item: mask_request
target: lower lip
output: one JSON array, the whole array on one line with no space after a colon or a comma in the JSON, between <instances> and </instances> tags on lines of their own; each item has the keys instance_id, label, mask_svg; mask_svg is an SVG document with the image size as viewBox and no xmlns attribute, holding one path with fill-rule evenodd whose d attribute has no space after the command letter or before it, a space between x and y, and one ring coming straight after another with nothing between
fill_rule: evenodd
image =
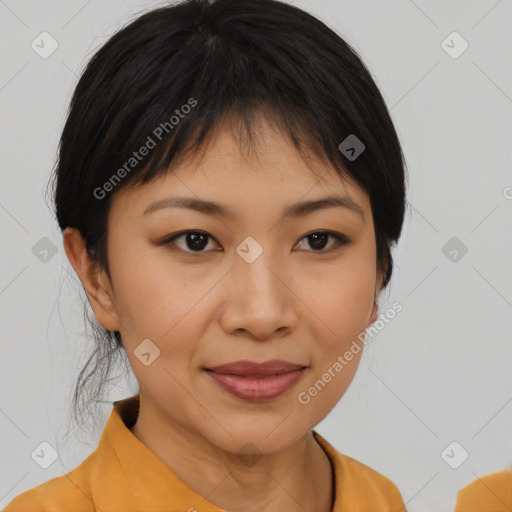
<instances>
[{"instance_id":1,"label":"lower lip","mask_svg":"<svg viewBox=\"0 0 512 512\"><path fill-rule=\"evenodd\" d=\"M222 374L211 371L207 371L211 378L223 389L236 397L248 400L257 401L271 400L281 395L294 386L303 374L304 368L282 374L269 377L245 377L227 374Z\"/></svg>"}]
</instances>

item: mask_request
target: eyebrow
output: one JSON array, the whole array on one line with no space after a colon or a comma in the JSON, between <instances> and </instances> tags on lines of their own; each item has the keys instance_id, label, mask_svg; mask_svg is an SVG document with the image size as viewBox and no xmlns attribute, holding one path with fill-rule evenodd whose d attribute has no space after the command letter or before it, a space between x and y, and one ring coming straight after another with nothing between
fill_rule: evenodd
<instances>
[{"instance_id":1,"label":"eyebrow","mask_svg":"<svg viewBox=\"0 0 512 512\"><path fill-rule=\"evenodd\" d=\"M164 208L181 208L190 209L208 215L217 215L229 219L233 219L237 216L231 209L224 205L210 201L189 197L174 197L164 199L153 203L147 207L143 213L145 215ZM296 218L303 217L316 211L329 208L340 207L347 209L356 213L365 221L363 208L357 203L347 196L340 196L333 195L322 198L293 204L284 209L282 216L286 218L291 217Z\"/></svg>"}]
</instances>

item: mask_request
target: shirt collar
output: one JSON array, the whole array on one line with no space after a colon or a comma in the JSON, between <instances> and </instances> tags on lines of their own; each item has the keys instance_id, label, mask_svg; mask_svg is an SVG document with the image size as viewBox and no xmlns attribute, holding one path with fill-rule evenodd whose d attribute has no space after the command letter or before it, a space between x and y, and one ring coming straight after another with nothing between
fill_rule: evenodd
<instances>
[{"instance_id":1,"label":"shirt collar","mask_svg":"<svg viewBox=\"0 0 512 512\"><path fill-rule=\"evenodd\" d=\"M130 429L135 423L139 410L139 395L116 401L106 424L98 446L97 452L104 457L101 474L105 475L105 466L113 466L111 474L120 475L117 479L118 492L111 494L99 494L95 502L101 510L123 510L133 509L133 503L139 509L147 511L168 510L171 501L175 510L195 510L199 512L226 512L212 504L191 489L172 472L170 468L133 434ZM338 510L341 503L341 474L343 470L343 461L339 453L319 434L313 430L314 438L326 454L331 464L333 480L334 510ZM151 499L148 505L148 489L151 489ZM115 464L110 459L109 454L114 454Z\"/></svg>"}]
</instances>

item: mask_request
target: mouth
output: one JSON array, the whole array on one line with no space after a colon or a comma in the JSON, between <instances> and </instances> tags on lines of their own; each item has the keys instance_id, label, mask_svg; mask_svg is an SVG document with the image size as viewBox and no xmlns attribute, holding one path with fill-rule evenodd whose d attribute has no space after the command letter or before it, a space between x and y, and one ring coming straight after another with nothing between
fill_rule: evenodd
<instances>
[{"instance_id":1,"label":"mouth","mask_svg":"<svg viewBox=\"0 0 512 512\"><path fill-rule=\"evenodd\" d=\"M274 399L282 395L296 384L308 367L303 365L277 360L273 360L263 363L258 363L251 361L240 361L210 368L203 368L208 376L222 389L232 395L245 400L254 401L265 401Z\"/></svg>"}]
</instances>

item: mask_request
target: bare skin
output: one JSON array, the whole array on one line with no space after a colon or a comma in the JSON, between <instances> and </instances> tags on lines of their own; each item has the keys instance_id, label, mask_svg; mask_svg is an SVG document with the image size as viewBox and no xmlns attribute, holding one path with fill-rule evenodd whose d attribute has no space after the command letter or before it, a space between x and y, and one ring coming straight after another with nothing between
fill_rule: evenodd
<instances>
[{"instance_id":1,"label":"bare skin","mask_svg":"<svg viewBox=\"0 0 512 512\"><path fill-rule=\"evenodd\" d=\"M298 399L299 393L309 390L377 317L376 300L384 277L376 269L376 249L372 214L368 195L349 179L340 179L334 170L315 156L304 159L281 133L262 119L257 150L243 155L228 126L222 126L201 160L189 159L171 173L141 187L123 189L113 197L108 224L108 255L112 279L91 263L79 233L70 227L64 231L64 248L84 286L97 321L107 329L120 331L130 363L140 387L140 412L132 433L155 453L184 483L217 507L235 512L305 512L331 512L333 485L329 460L310 432L335 407L355 376L362 349L306 404ZM307 366L297 385L276 398L260 403L232 396L214 383L204 368L243 359L261 361L280 359ZM156 201L180 195L222 203L235 212L232 218L173 207L162 208L144 215L144 211ZM301 217L282 217L285 207L331 195L347 196L360 206L363 216L345 207L322 208ZM241 258L235 249L250 235L264 251L251 264ZM142 364L134 351L147 338L161 351L150 365ZM183 231L199 231L209 234L200 252L185 234L164 246L157 243ZM320 231L345 234L351 242L341 246L330 236L323 245L309 236ZM258 456L256 464L248 465L239 455L248 451ZM311 166L323 172L320 177L312 173Z\"/></svg>"}]
</instances>

